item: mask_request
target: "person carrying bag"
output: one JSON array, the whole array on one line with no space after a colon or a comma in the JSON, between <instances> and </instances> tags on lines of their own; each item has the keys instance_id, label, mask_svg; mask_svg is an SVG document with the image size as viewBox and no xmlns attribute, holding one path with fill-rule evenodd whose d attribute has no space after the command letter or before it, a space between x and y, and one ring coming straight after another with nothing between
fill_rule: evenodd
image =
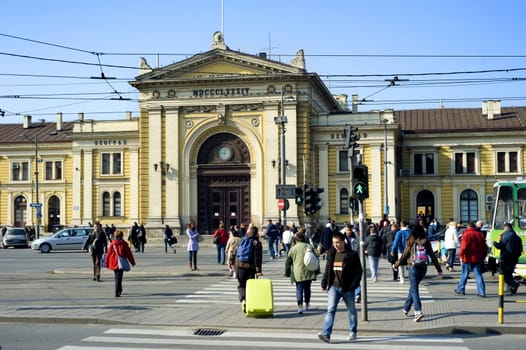
<instances>
[{"instance_id":1,"label":"person carrying bag","mask_svg":"<svg viewBox=\"0 0 526 350\"><path fill-rule=\"evenodd\" d=\"M109 269L114 270L115 280L115 297L120 297L122 293L122 283L124 272L125 270L129 270L129 264L135 267L135 262L133 254L130 249L128 244L123 240L123 232L118 230L115 234L115 239L111 243L107 251L107 255L105 261L105 266ZM126 268L125 264L127 261L128 267ZM121 260L126 260L124 262Z\"/></svg>"}]
</instances>

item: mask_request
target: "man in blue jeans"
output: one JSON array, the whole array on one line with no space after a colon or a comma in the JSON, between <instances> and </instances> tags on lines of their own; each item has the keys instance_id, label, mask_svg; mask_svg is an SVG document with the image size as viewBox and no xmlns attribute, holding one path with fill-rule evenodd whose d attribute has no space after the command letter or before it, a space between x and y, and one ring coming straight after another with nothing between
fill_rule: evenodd
<instances>
[{"instance_id":1,"label":"man in blue jeans","mask_svg":"<svg viewBox=\"0 0 526 350\"><path fill-rule=\"evenodd\" d=\"M278 231L276 227L273 223L271 219L269 219L265 234L266 237L268 242L268 250L269 256L271 260L275 258L276 256L276 252L274 248L274 245L278 238Z\"/></svg>"},{"instance_id":2,"label":"man in blue jeans","mask_svg":"<svg viewBox=\"0 0 526 350\"><path fill-rule=\"evenodd\" d=\"M463 231L459 254L459 258L461 262L461 276L456 289L453 291L457 294L464 295L469 272L473 271L475 277L477 289L477 295L482 298L486 296L484 279L482 273L482 265L488 252L488 248L486 244L485 239L475 227L475 223L469 223L468 228Z\"/></svg>"},{"instance_id":3,"label":"man in blue jeans","mask_svg":"<svg viewBox=\"0 0 526 350\"><path fill-rule=\"evenodd\" d=\"M330 343L334 320L339 301L343 299L347 309L350 331L348 340L354 340L357 336L357 313L355 305L355 289L360 285L363 269L358 254L345 244L345 235L337 231L333 234L332 243L333 246L328 251L325 269L321 283L322 290L328 292L328 305L322 332L318 334L319 339L325 342Z\"/></svg>"}]
</instances>

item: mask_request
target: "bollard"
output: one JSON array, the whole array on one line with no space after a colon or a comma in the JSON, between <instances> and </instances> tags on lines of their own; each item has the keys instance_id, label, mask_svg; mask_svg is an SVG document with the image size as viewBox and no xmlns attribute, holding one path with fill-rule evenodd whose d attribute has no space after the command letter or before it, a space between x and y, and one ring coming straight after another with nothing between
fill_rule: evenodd
<instances>
[{"instance_id":1,"label":"bollard","mask_svg":"<svg viewBox=\"0 0 526 350\"><path fill-rule=\"evenodd\" d=\"M504 314L504 276L502 272L500 272L499 275L498 293L499 297L498 314L498 323L502 324L504 322L503 318Z\"/></svg>"}]
</instances>

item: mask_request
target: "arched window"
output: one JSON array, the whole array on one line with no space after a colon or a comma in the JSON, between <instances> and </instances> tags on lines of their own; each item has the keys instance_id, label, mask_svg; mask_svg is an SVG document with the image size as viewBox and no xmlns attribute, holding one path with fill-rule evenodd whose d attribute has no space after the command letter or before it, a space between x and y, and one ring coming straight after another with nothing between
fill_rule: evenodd
<instances>
[{"instance_id":1,"label":"arched window","mask_svg":"<svg viewBox=\"0 0 526 350\"><path fill-rule=\"evenodd\" d=\"M349 193L347 189L346 188L342 188L340 191L340 214L348 214L349 212Z\"/></svg>"},{"instance_id":2,"label":"arched window","mask_svg":"<svg viewBox=\"0 0 526 350\"><path fill-rule=\"evenodd\" d=\"M113 196L113 216L121 216L121 196L120 192L115 192Z\"/></svg>"},{"instance_id":3,"label":"arched window","mask_svg":"<svg viewBox=\"0 0 526 350\"><path fill-rule=\"evenodd\" d=\"M102 196L103 198L103 211L102 216L110 216L110 193L108 192L104 192Z\"/></svg>"},{"instance_id":4,"label":"arched window","mask_svg":"<svg viewBox=\"0 0 526 350\"><path fill-rule=\"evenodd\" d=\"M469 189L463 191L460 196L460 221L463 223L475 222L479 219L478 216L478 196L475 191Z\"/></svg>"}]
</instances>

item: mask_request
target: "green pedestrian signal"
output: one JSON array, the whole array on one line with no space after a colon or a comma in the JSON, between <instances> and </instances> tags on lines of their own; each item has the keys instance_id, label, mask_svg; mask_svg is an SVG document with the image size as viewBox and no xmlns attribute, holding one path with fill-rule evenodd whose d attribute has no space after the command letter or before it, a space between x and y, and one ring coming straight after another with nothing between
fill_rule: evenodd
<instances>
[{"instance_id":1,"label":"green pedestrian signal","mask_svg":"<svg viewBox=\"0 0 526 350\"><path fill-rule=\"evenodd\" d=\"M304 201L304 192L302 187L296 187L295 190L295 203L300 206L302 206Z\"/></svg>"},{"instance_id":2,"label":"green pedestrian signal","mask_svg":"<svg viewBox=\"0 0 526 350\"><path fill-rule=\"evenodd\" d=\"M368 184L368 170L367 166L360 165L353 167L352 174L352 197L358 199L365 199L369 197Z\"/></svg>"}]
</instances>

